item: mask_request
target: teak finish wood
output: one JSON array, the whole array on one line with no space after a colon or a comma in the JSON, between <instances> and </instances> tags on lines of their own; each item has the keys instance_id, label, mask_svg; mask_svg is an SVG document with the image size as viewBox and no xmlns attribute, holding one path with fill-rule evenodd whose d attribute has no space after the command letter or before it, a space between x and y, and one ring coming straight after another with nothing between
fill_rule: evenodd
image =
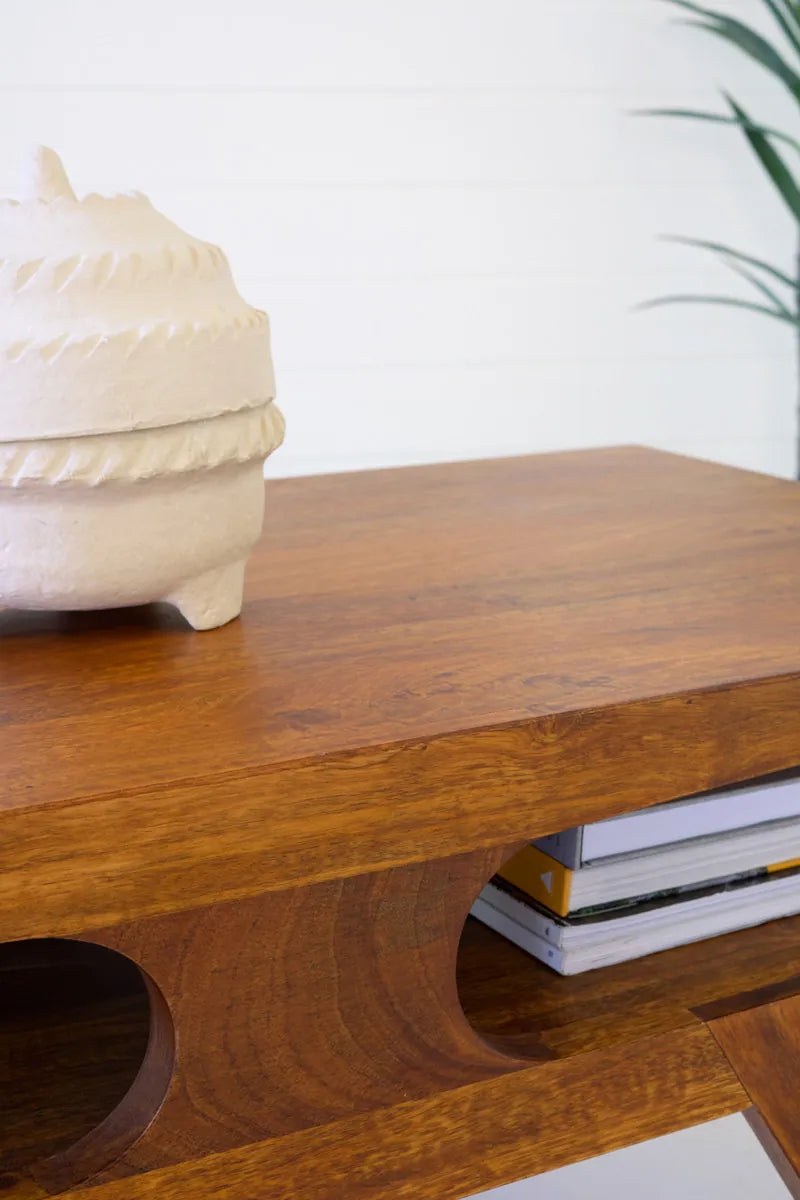
<instances>
[{"instance_id":1,"label":"teak finish wood","mask_svg":"<svg viewBox=\"0 0 800 1200\"><path fill-rule=\"evenodd\" d=\"M800 1075L800 996L796 995L754 1008L732 1013L711 1022L710 1028L752 1099L758 1116L751 1124L773 1156L782 1176L794 1195L800 1194L800 1123L798 1119L798 1079ZM773 1148L772 1137L778 1145Z\"/></svg>"},{"instance_id":2,"label":"teak finish wood","mask_svg":"<svg viewBox=\"0 0 800 1200\"><path fill-rule=\"evenodd\" d=\"M459 950L458 974L460 999L473 1028L496 1047L510 1054L549 1054L560 1058L606 1048L685 1028L784 996L800 995L800 915L705 941L701 941L596 971L563 978L471 917L466 924Z\"/></svg>"},{"instance_id":3,"label":"teak finish wood","mask_svg":"<svg viewBox=\"0 0 800 1200\"><path fill-rule=\"evenodd\" d=\"M766 1152L773 1166L782 1180L792 1200L800 1200L800 1178L759 1110L753 1107L745 1110L744 1116Z\"/></svg>"},{"instance_id":4,"label":"teak finish wood","mask_svg":"<svg viewBox=\"0 0 800 1200\"><path fill-rule=\"evenodd\" d=\"M113 947L139 963L163 994L180 1034L172 1085L158 1119L112 1171L116 1174L172 1163L195 1154L222 1150L438 1092L529 1066L530 1062L497 1053L477 1037L465 1018L458 999L455 965L460 935L473 898L505 856L500 852L477 853L164 916L86 935L94 942Z\"/></svg>"},{"instance_id":5,"label":"teak finish wood","mask_svg":"<svg viewBox=\"0 0 800 1200\"><path fill-rule=\"evenodd\" d=\"M378 870L531 837L567 827L580 812L589 820L792 765L800 758L800 675L544 719L533 729L522 725L303 762L291 770L182 784L162 791L111 796L76 804L0 812L0 938L69 935L89 927Z\"/></svg>"},{"instance_id":6,"label":"teak finish wood","mask_svg":"<svg viewBox=\"0 0 800 1200\"><path fill-rule=\"evenodd\" d=\"M188 633L177 617L156 609L72 617L0 614L0 937L45 935L453 854L538 834L788 765L800 759L795 713L800 702L800 493L789 483L645 450L623 449L280 482L269 485L267 533L252 565L243 619L210 635Z\"/></svg>"},{"instance_id":7,"label":"teak finish wood","mask_svg":"<svg viewBox=\"0 0 800 1200\"><path fill-rule=\"evenodd\" d=\"M452 944L457 940L465 896L494 865L491 857L469 856L428 867L403 880L404 871L346 881L332 903L328 884L311 889L306 917L301 904L307 889L214 909L146 922L105 934L95 930L91 940L110 942L140 960L161 984L184 1036L169 1100L148 1133L98 1179L189 1158L189 1134L195 1149L234 1146L303 1126L326 1125L340 1115L454 1088L462 1081L540 1070L537 1063L572 1059L605 1073L618 1067L617 1052L635 1059L660 1047L661 1065L672 1081L667 1106L674 1129L687 1122L671 1056L679 1051L684 1033L695 1047L702 1013L734 1013L777 994L800 994L800 955L800 916L718 938L713 944L697 943L582 976L562 978L474 920L468 920L459 947L459 998L471 1024L505 1059L476 1044L452 994ZM140 1017L123 1000L103 1021L117 1040L126 1019L137 1039ZM530 1174L555 1163L550 1139L525 1161ZM86 1055L85 1025L76 1027L76 1083L86 1086L81 1062ZM204 1053L204 1043L230 1007L225 1040ZM47 1129L28 1117L27 1138L47 1151ZM402 944L387 939L387 919L394 925L398 907L405 918ZM62 1160L58 1169L37 1167L36 1177L52 1183L66 1174ZM380 998L392 989L403 1006L382 1014ZM703 1086L717 1087L733 1074L714 1068ZM476 1150L474 1186L489 1186L496 1176L480 1177L480 1153ZM401 954L404 994L391 987ZM248 943L231 936L243 922L252 932ZM444 892L460 899L461 911L448 900L447 917L441 907ZM742 1108L748 1101L744 1091L725 1092ZM374 918L371 937L360 919L366 909ZM249 1093L260 1096L257 1108L245 1110ZM59 1062L66 1065L63 1033L58 1042ZM375 962L376 945L392 951ZM702 1092L698 1079L685 1102ZM214 939L214 925L228 936ZM210 957L214 976L204 970Z\"/></svg>"},{"instance_id":8,"label":"teak finish wood","mask_svg":"<svg viewBox=\"0 0 800 1200\"><path fill-rule=\"evenodd\" d=\"M213 634L191 634L163 608L84 616L0 614L0 939L76 938L117 949L144 970L153 1008L149 1047L134 1087L99 1126L66 1149L51 1130L27 1130L28 1150L0 1181L13 1200L65 1193L105 1200L177 1194L190 1200L290 1197L455 1197L756 1103L768 1123L774 1119L707 1025L793 992L800 975L796 921L690 948L564 981L465 918L482 884L524 838L800 763L800 493L793 484L644 450L624 449L270 483L268 531L251 570L243 619ZM65 1074L85 1059L86 1025L78 1021L62 1042ZM102 1020L120 1030L127 1020L123 998Z\"/></svg>"},{"instance_id":9,"label":"teak finish wood","mask_svg":"<svg viewBox=\"0 0 800 1200\"><path fill-rule=\"evenodd\" d=\"M426 1100L398 1105L192 1162L68 1194L63 1200L226 1200L366 1200L450 1200L709 1119L743 1109L748 1097L708 1031L700 1027L687 1033L648 1040L634 1053L627 1049L591 1054L562 1063L548 1064L439 1094Z\"/></svg>"},{"instance_id":10,"label":"teak finish wood","mask_svg":"<svg viewBox=\"0 0 800 1200\"><path fill-rule=\"evenodd\" d=\"M0 804L26 809L139 790L155 796L178 783L247 775L345 751L375 750L521 722L534 730L539 719L800 672L800 614L795 603L799 585L800 492L784 481L651 451L629 448L270 482L265 536L249 567L244 618L207 637L184 630L177 615L153 609L97 616L1 615L0 620Z\"/></svg>"}]
</instances>

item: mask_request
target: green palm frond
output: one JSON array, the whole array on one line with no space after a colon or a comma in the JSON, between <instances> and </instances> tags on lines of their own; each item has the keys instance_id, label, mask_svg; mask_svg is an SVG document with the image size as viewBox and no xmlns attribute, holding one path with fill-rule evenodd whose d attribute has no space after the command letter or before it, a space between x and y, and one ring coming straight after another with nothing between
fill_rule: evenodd
<instances>
[{"instance_id":1,"label":"green palm frond","mask_svg":"<svg viewBox=\"0 0 800 1200\"><path fill-rule=\"evenodd\" d=\"M771 303L775 310L775 315L781 314L784 319L788 319L794 322L796 318L796 314L790 310L773 289L748 268L738 263L728 260L725 265L753 286Z\"/></svg>"},{"instance_id":2,"label":"green palm frond","mask_svg":"<svg viewBox=\"0 0 800 1200\"><path fill-rule=\"evenodd\" d=\"M726 245L712 241L676 235L664 235L664 240L708 250L722 256L724 260L731 259L756 267L790 288L796 292L800 289L800 283L784 272L756 257L736 250Z\"/></svg>"},{"instance_id":3,"label":"green palm frond","mask_svg":"<svg viewBox=\"0 0 800 1200\"><path fill-rule=\"evenodd\" d=\"M730 126L740 129L749 129L789 145L800 154L800 141L780 130L754 121L744 124L736 116L716 113L700 110L669 108L652 108L632 111L631 115L689 119Z\"/></svg>"},{"instance_id":4,"label":"green palm frond","mask_svg":"<svg viewBox=\"0 0 800 1200\"><path fill-rule=\"evenodd\" d=\"M781 81L790 91L796 100L800 103L800 76L768 40L749 25L724 13L699 5L688 0L668 0L666 1L701 18L686 23L704 30L735 46ZM778 6L762 0L774 14ZM793 47L800 30L796 29L791 40ZM792 19L790 28L797 23Z\"/></svg>"},{"instance_id":5,"label":"green palm frond","mask_svg":"<svg viewBox=\"0 0 800 1200\"><path fill-rule=\"evenodd\" d=\"M739 308L769 316L796 325L797 321L795 316L782 310L732 297L711 295L675 294L641 302L634 307L639 310L644 310L679 303L696 303L721 305Z\"/></svg>"},{"instance_id":6,"label":"green palm frond","mask_svg":"<svg viewBox=\"0 0 800 1200\"><path fill-rule=\"evenodd\" d=\"M749 117L737 102L725 92L725 96L735 117L739 120L744 135L762 166L769 176L781 197L796 221L800 222L800 190L791 172L779 154L772 145L768 136L757 131Z\"/></svg>"},{"instance_id":7,"label":"green palm frond","mask_svg":"<svg viewBox=\"0 0 800 1200\"><path fill-rule=\"evenodd\" d=\"M780 47L745 21L695 0L665 0L684 14L684 20L736 48L749 60L755 62L788 89L800 107L800 0L759 0L780 36ZM723 305L769 316L800 329L800 281L791 274L754 255L737 250L718 241L685 237L674 237L667 239L713 253L725 266L746 282L758 295L751 300L727 295L677 294L649 300L637 307L647 309L669 304L686 303ZM730 94L722 92L728 111L716 112L692 108L655 108L643 111L641 115L683 119L729 126L737 129L745 140L780 200L800 230L800 173L796 174L779 149L787 146L795 153L800 153L800 137L755 119Z\"/></svg>"},{"instance_id":8,"label":"green palm frond","mask_svg":"<svg viewBox=\"0 0 800 1200\"><path fill-rule=\"evenodd\" d=\"M757 64L790 93L800 109L800 0L759 0L779 36L776 44L745 21L693 0L665 0L683 13L682 22L708 33L739 50L745 58ZM792 327L800 350L800 274L791 274L752 254L747 254L715 240L674 236L670 240L715 254L719 261L745 281L757 294L758 300L712 294L673 294L646 301L636 307L646 309L677 304L713 304L765 315ZM800 138L750 116L732 96L723 92L728 111L719 113L695 108L651 108L644 115L673 118L737 127L794 224L796 237L800 232L800 177L789 165L780 151L785 147L800 154ZM798 439L798 475L800 479L800 443ZM755 11L758 0L750 0Z\"/></svg>"},{"instance_id":9,"label":"green palm frond","mask_svg":"<svg viewBox=\"0 0 800 1200\"><path fill-rule=\"evenodd\" d=\"M788 0L762 0L793 48L800 53L800 23Z\"/></svg>"}]
</instances>

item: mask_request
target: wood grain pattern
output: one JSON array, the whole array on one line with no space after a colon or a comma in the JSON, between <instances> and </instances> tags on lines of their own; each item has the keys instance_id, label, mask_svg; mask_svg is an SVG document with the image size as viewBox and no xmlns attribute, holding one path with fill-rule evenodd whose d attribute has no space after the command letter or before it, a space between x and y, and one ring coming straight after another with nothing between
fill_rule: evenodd
<instances>
[{"instance_id":1,"label":"wood grain pattern","mask_svg":"<svg viewBox=\"0 0 800 1200\"><path fill-rule=\"evenodd\" d=\"M276 765L345 750L361 750L706 688L800 671L797 540L800 523L800 493L794 484L652 451L622 449L270 482L265 535L250 566L244 618L207 638L193 636L162 611L72 617L6 613L1 616L2 805L26 807ZM165 720L171 730L167 755L162 734Z\"/></svg>"},{"instance_id":2,"label":"wood grain pattern","mask_svg":"<svg viewBox=\"0 0 800 1200\"><path fill-rule=\"evenodd\" d=\"M529 1043L561 1057L588 1052L695 1025L708 1013L737 1011L750 1003L759 1003L781 991L788 995L800 993L800 915L577 975L564 978L472 918L467 922L459 949L458 978L460 998L472 1026L504 1052L524 1054Z\"/></svg>"},{"instance_id":3,"label":"wood grain pattern","mask_svg":"<svg viewBox=\"0 0 800 1200\"><path fill-rule=\"evenodd\" d=\"M800 1187L800 1124L798 1120L798 1077L800 1073L800 996L794 996L722 1017L711 1022L709 1027L732 1065L787 1162L783 1164L779 1156L777 1164L790 1179L789 1166L795 1175L793 1185L796 1192ZM755 1119L753 1126L757 1134L764 1135L762 1121ZM774 1148L768 1135L763 1138L768 1152Z\"/></svg>"},{"instance_id":4,"label":"wood grain pattern","mask_svg":"<svg viewBox=\"0 0 800 1200\"><path fill-rule=\"evenodd\" d=\"M792 765L800 760L800 675L729 688L540 720L534 730L524 725L309 761L286 770L182 784L153 794L142 792L0 815L0 938L75 934L84 928L387 868L553 832L579 818L600 818L721 783Z\"/></svg>"},{"instance_id":5,"label":"wood grain pattern","mask_svg":"<svg viewBox=\"0 0 800 1200\"><path fill-rule=\"evenodd\" d=\"M744 1117L757 1137L786 1188L789 1195L793 1200L800 1200L800 1176L795 1170L766 1121L756 1107L745 1110Z\"/></svg>"},{"instance_id":6,"label":"wood grain pattern","mask_svg":"<svg viewBox=\"0 0 800 1200\"><path fill-rule=\"evenodd\" d=\"M163 608L87 616L0 614L0 939L62 936L97 942L129 956L145 970L160 1020L147 1069L106 1121L55 1157L44 1141L25 1172L12 1164L5 1191L20 1200L92 1177L86 1195L113 1200L174 1192L190 1197L341 1196L344 1178L364 1196L455 1196L748 1105L747 1095L698 1011L764 988L791 992L800 969L791 923L703 947L564 981L469 924L457 951L469 904L520 839L800 763L800 506L795 485L651 452L628 449L285 482L270 487L271 521L252 570L243 620L214 634L195 635ZM166 1100L156 1114L170 1057L173 1020L177 1054Z\"/></svg>"},{"instance_id":7,"label":"wood grain pattern","mask_svg":"<svg viewBox=\"0 0 800 1200\"><path fill-rule=\"evenodd\" d=\"M313 1126L526 1067L537 1055L524 1060L495 1052L476 1035L465 1018L458 999L454 962L469 904L504 856L496 852L479 853L172 914L86 935L133 958L155 982L170 1008L179 1036L173 1081L160 1113L134 1147L111 1169L111 1175L143 1170Z\"/></svg>"},{"instance_id":8,"label":"wood grain pattern","mask_svg":"<svg viewBox=\"0 0 800 1200\"><path fill-rule=\"evenodd\" d=\"M747 1103L746 1094L707 1029L700 1027L642 1041L636 1048L614 1048L555 1063L545 1063L523 1071L228 1152L69 1194L64 1200L148 1200L172 1195L185 1200L250 1200L254 1197L283 1200L312 1196L317 1200L431 1200L451 1200L637 1141L742 1109Z\"/></svg>"},{"instance_id":9,"label":"wood grain pattern","mask_svg":"<svg viewBox=\"0 0 800 1200\"><path fill-rule=\"evenodd\" d=\"M143 1068L129 1093L103 1124L54 1156L33 1113L24 1110L17 1121L31 1142L41 1139L44 1158L26 1155L26 1171L13 1174L16 1186L25 1187L31 1178L53 1192L91 1176L96 1180L151 1169L449 1089L527 1067L536 1056L519 1059L495 1051L476 1035L465 1018L457 994L455 964L461 931L472 900L503 859L505 851L479 851L469 855L164 915L109 929L85 931L87 942L117 951L142 969L163 1011L155 1010L156 1026L167 1010L178 1033L173 1066L173 1038L151 1037ZM71 1080L58 1073L61 1088L86 1086L84 1075L73 1070ZM77 1029L77 1049L101 1049ZM7 1174L6 1191L18 1200ZM66 1110L66 1134L73 1114ZM108 1092L98 1088L101 1105Z\"/></svg>"},{"instance_id":10,"label":"wood grain pattern","mask_svg":"<svg viewBox=\"0 0 800 1200\"><path fill-rule=\"evenodd\" d=\"M734 1013L768 1004L800 994L800 975L791 975L772 979L762 985L702 1003L694 1007L692 1011L703 1021L709 1022ZM784 921L774 922L766 928L777 928L783 937L788 931L781 927L787 924L790 931L796 929L798 922L796 917ZM795 962L794 946L787 948L787 962Z\"/></svg>"},{"instance_id":11,"label":"wood grain pattern","mask_svg":"<svg viewBox=\"0 0 800 1200\"><path fill-rule=\"evenodd\" d=\"M754 985L792 987L798 976L783 977L797 966L800 916L577 977L561 978L474 920L467 921L459 946L458 999L455 994L453 959L468 902L502 855L480 853L438 863L260 897L91 933L92 939L130 954L150 972L168 1001L181 1034L177 1067L165 1106L140 1140L106 1167L79 1145L59 1163L37 1164L33 1176L56 1193L65 1180L94 1175L94 1184L298 1131L327 1128L354 1113L374 1111L412 1097L443 1096L468 1082L539 1070L554 1060L587 1066L580 1088L590 1090L595 1060L613 1051L635 1063L653 1042L693 1034L703 1027L693 1008L739 991L746 999ZM674 1128L694 1120L694 1089L683 1117L678 1095L669 1101ZM29 1139L45 1138L40 1122L27 1120ZM9 1195L20 1200L29 1177L23 1174ZM459 1000L473 1028L485 1038L483 1047L462 1018ZM672 1078L673 1063L664 1057L661 1069Z\"/></svg>"},{"instance_id":12,"label":"wood grain pattern","mask_svg":"<svg viewBox=\"0 0 800 1200\"><path fill-rule=\"evenodd\" d=\"M793 484L649 451L626 449L279 482L270 486L267 532L251 569L244 619L209 636L193 635L160 610L72 617L0 614L0 785L4 936L50 932L72 913L80 924L122 920L157 908L155 877L167 885L163 909L395 865L532 834L800 761L800 736L788 718L800 700L799 493ZM92 875L98 899L77 896ZM736 740L726 730L741 720L748 726ZM639 786L632 780L648 760L652 767ZM607 774L613 755L624 754L617 773Z\"/></svg>"},{"instance_id":13,"label":"wood grain pattern","mask_svg":"<svg viewBox=\"0 0 800 1200\"><path fill-rule=\"evenodd\" d=\"M423 1097L471 1080L616 1050L636 1059L646 1042L702 1027L697 1012L716 1003L731 1011L733 993L740 995L740 1007L776 989L796 987L800 939L800 916L578 976L560 977L476 921L468 919L458 949L458 994L470 1024L498 1054L486 1054L463 1024L452 989L452 948L469 894L493 866L493 858L474 854L452 862L285 893L92 935L144 960L168 995L181 1030L182 1048L168 1103L145 1137L100 1178L104 1179L265 1136L330 1122L352 1111L369 1111L413 1094ZM86 1045L79 1025L71 1025L77 1042L72 1073L60 1078L61 1091L86 1089ZM16 1129L25 1129L25 1141L49 1155L47 1127L30 1112L18 1111ZM139 1037L138 1016L123 1005L107 1014L118 1039L127 1021L133 1048ZM84 1111L103 1113L110 1072L100 1072L94 1100ZM54 1171L38 1169L36 1177L54 1184ZM68 1051L62 1042L58 1062L66 1069ZM69 1141L71 1126L62 1120L61 1134ZM375 922L364 926L365 910Z\"/></svg>"}]
</instances>

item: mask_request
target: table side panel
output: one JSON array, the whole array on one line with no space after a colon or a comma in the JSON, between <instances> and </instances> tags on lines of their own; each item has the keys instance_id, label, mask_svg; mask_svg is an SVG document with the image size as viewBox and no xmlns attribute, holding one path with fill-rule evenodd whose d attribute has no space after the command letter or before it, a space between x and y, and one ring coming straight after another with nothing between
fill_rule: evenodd
<instances>
[{"instance_id":1,"label":"table side panel","mask_svg":"<svg viewBox=\"0 0 800 1200\"><path fill-rule=\"evenodd\" d=\"M800 675L543 719L531 723L321 759L258 774L241 774L149 793L131 793L74 805L0 813L0 939L78 934L84 929L310 883L383 870L521 840L800 763Z\"/></svg>"},{"instance_id":2,"label":"table side panel","mask_svg":"<svg viewBox=\"0 0 800 1200\"><path fill-rule=\"evenodd\" d=\"M148 1200L173 1195L189 1200L252 1200L253 1195L286 1200L312 1195L318 1200L340 1200L344 1194L371 1200L456 1200L477 1192L746 1108L748 1097L707 1028L699 1026L643 1041L637 1045L584 1055L565 1061L548 1063L458 1089L172 1167L70 1193L64 1200Z\"/></svg>"}]
</instances>

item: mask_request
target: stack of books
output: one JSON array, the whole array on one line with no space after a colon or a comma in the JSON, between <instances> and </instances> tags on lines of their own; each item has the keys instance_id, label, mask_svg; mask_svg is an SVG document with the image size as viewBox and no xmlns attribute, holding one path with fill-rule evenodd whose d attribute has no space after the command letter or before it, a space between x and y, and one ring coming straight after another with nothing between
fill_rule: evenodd
<instances>
[{"instance_id":1,"label":"stack of books","mask_svg":"<svg viewBox=\"0 0 800 1200\"><path fill-rule=\"evenodd\" d=\"M800 912L800 769L668 803L538 839L509 861L485 888L471 910L474 916L562 974L575 974L754 925Z\"/></svg>"}]
</instances>

